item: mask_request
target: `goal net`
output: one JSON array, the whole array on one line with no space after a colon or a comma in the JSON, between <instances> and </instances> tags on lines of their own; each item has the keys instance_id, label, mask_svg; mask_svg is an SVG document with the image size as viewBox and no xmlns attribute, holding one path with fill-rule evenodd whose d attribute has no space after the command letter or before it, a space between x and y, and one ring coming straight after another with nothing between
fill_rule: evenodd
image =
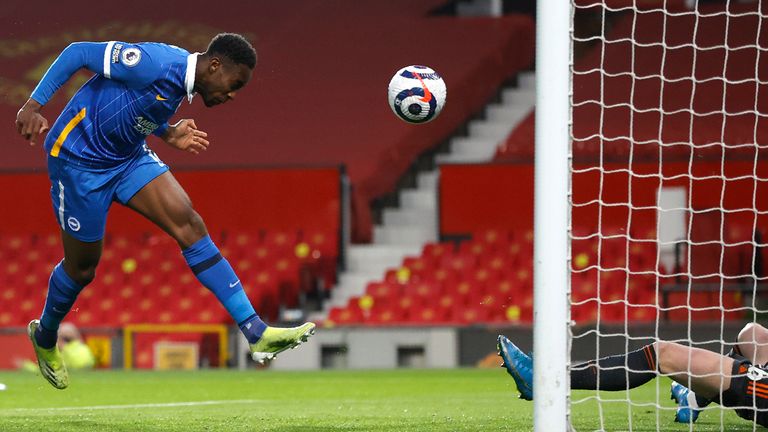
<instances>
[{"instance_id":1,"label":"goal net","mask_svg":"<svg viewBox=\"0 0 768 432\"><path fill-rule=\"evenodd\" d=\"M766 309L764 249L768 232L768 6L765 1L689 1L575 0L572 5L571 52L570 279L570 364L635 350L656 340L668 340L724 353L729 351L745 323L758 321ZM671 430L676 406L670 399L670 379L660 378L639 389L620 392L575 391L570 393L570 424L577 430ZM732 412L712 403L700 416L700 421L727 431L735 425L751 427Z\"/></svg>"}]
</instances>

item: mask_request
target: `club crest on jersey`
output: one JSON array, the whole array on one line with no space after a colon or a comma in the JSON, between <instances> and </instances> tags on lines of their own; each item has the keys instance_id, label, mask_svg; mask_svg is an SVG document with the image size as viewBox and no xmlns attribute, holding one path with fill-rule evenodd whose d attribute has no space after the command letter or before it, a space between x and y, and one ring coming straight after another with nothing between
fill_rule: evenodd
<instances>
[{"instance_id":1,"label":"club crest on jersey","mask_svg":"<svg viewBox=\"0 0 768 432\"><path fill-rule=\"evenodd\" d=\"M74 217L70 216L67 221L67 223L69 227L72 231L76 232L80 230L81 226L80 222Z\"/></svg>"},{"instance_id":2,"label":"club crest on jersey","mask_svg":"<svg viewBox=\"0 0 768 432\"><path fill-rule=\"evenodd\" d=\"M126 49L122 52L121 61L125 66L132 67L139 63L141 56L141 52L138 48L132 47Z\"/></svg>"}]
</instances>

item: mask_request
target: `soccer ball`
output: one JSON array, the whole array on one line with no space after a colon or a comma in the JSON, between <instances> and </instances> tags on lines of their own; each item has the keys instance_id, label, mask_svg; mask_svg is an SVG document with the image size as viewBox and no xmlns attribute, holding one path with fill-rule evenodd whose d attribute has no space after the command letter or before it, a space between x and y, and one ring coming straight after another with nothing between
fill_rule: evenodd
<instances>
[{"instance_id":1,"label":"soccer ball","mask_svg":"<svg viewBox=\"0 0 768 432\"><path fill-rule=\"evenodd\" d=\"M445 83L438 73L429 67L417 65L411 65L398 70L392 78L388 87L388 96L389 104L395 114L401 119L410 123L426 123L437 117L445 104L447 93Z\"/></svg>"}]
</instances>

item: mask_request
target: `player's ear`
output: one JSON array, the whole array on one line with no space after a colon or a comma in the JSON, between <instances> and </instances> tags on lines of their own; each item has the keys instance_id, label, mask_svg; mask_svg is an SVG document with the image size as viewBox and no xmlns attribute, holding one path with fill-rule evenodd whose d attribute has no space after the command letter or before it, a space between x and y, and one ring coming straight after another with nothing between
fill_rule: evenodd
<instances>
[{"instance_id":1,"label":"player's ear","mask_svg":"<svg viewBox=\"0 0 768 432\"><path fill-rule=\"evenodd\" d=\"M209 62L209 72L213 73L222 67L222 63L220 59L216 57L212 57Z\"/></svg>"}]
</instances>

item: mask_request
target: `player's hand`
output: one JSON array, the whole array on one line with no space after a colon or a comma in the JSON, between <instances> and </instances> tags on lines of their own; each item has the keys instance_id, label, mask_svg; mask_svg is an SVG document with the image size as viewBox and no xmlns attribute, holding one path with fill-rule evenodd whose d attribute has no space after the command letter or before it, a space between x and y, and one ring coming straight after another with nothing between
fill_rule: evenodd
<instances>
[{"instance_id":1,"label":"player's hand","mask_svg":"<svg viewBox=\"0 0 768 432\"><path fill-rule=\"evenodd\" d=\"M48 122L40 113L41 105L36 101L30 98L18 112L17 117L15 122L17 130L24 138L30 142L30 145L35 145L37 140L38 135L45 133L49 130Z\"/></svg>"},{"instance_id":2,"label":"player's hand","mask_svg":"<svg viewBox=\"0 0 768 432\"><path fill-rule=\"evenodd\" d=\"M169 127L168 131L163 139L170 145L175 148L195 154L199 154L200 151L207 150L209 143L206 139L207 133L198 129L193 119L184 119Z\"/></svg>"}]
</instances>

